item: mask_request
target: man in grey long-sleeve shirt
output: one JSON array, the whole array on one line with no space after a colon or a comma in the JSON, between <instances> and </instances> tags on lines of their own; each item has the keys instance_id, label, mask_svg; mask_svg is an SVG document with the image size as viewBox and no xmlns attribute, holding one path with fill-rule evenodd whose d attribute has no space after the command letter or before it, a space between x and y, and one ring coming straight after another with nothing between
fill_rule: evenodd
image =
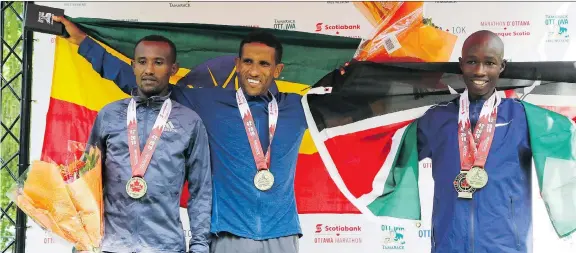
<instances>
[{"instance_id":1,"label":"man in grey long-sleeve shirt","mask_svg":"<svg viewBox=\"0 0 576 253\"><path fill-rule=\"evenodd\" d=\"M101 249L105 252L117 252L182 253L186 252L185 238L179 214L179 202L182 186L186 178L189 184L188 212L192 237L190 243L190 253L208 253L209 246L212 196L212 188L209 149L207 135L203 122L194 111L170 99L171 85L168 80L178 69L175 46L170 40L160 36L147 36L136 44L135 55L132 66L137 79L138 88L132 91L131 97L108 104L100 110L92 128L89 144L97 145L102 150L103 172L105 233Z\"/></svg>"}]
</instances>

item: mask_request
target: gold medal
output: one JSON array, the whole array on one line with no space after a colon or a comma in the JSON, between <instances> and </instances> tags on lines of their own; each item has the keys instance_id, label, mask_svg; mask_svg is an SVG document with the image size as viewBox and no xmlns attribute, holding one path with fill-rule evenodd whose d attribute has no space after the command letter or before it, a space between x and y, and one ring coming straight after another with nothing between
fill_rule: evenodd
<instances>
[{"instance_id":1,"label":"gold medal","mask_svg":"<svg viewBox=\"0 0 576 253\"><path fill-rule=\"evenodd\" d=\"M467 183L474 188L478 189L482 188L487 184L488 180L488 176L487 172L483 168L476 166L475 166L467 173L466 178Z\"/></svg>"},{"instance_id":2,"label":"gold medal","mask_svg":"<svg viewBox=\"0 0 576 253\"><path fill-rule=\"evenodd\" d=\"M142 197L146 194L147 190L147 184L145 180L141 177L133 177L127 182L126 187L126 191L129 196L134 199L138 199Z\"/></svg>"},{"instance_id":3,"label":"gold medal","mask_svg":"<svg viewBox=\"0 0 576 253\"><path fill-rule=\"evenodd\" d=\"M272 173L267 169L263 170L259 170L255 176L254 179L254 184L256 188L262 191L264 191L268 190L273 186L274 182L274 177Z\"/></svg>"}]
</instances>

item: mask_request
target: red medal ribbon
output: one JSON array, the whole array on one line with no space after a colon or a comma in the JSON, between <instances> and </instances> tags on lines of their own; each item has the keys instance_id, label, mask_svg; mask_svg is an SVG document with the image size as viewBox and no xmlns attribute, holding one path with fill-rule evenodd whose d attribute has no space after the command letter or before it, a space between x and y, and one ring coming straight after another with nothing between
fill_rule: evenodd
<instances>
[{"instance_id":1,"label":"red medal ribbon","mask_svg":"<svg viewBox=\"0 0 576 253\"><path fill-rule=\"evenodd\" d=\"M263 154L263 150L262 147L249 106L242 89L238 89L236 95L236 99L238 106L245 128L256 165L258 170L266 170L270 168L270 149L273 137L275 133L276 124L278 119L278 105L275 97L271 94L272 100L269 104L268 102L269 132L269 145L266 154Z\"/></svg>"},{"instance_id":2,"label":"red medal ribbon","mask_svg":"<svg viewBox=\"0 0 576 253\"><path fill-rule=\"evenodd\" d=\"M141 154L139 146L139 142L136 113L136 103L134 99L131 99L128 107L127 116L128 142L130 157L130 162L132 169L132 173L133 177L143 177L149 165L152 155L156 148L158 142L166 124L172 108L171 100L169 99L165 100L158 116L157 117L151 132L146 142L144 149Z\"/></svg>"},{"instance_id":3,"label":"red medal ribbon","mask_svg":"<svg viewBox=\"0 0 576 253\"><path fill-rule=\"evenodd\" d=\"M500 103L501 99L497 92L497 91L485 102L481 111L480 116L473 133L471 131L471 126L469 118L469 107L470 103L468 97L468 91L466 90L460 97L460 108L458 127L458 136L461 166L461 171L469 171L471 168L476 166L484 168L494 135L497 112L497 108Z\"/></svg>"}]
</instances>

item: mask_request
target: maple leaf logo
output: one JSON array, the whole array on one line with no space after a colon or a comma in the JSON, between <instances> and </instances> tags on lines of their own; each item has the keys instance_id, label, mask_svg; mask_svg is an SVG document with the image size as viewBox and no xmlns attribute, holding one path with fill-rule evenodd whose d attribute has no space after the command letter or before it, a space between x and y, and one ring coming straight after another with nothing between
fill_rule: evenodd
<instances>
[{"instance_id":1,"label":"maple leaf logo","mask_svg":"<svg viewBox=\"0 0 576 253\"><path fill-rule=\"evenodd\" d=\"M466 180L462 180L461 185L462 188L466 188L465 189L470 187L470 186Z\"/></svg>"},{"instance_id":2,"label":"maple leaf logo","mask_svg":"<svg viewBox=\"0 0 576 253\"><path fill-rule=\"evenodd\" d=\"M143 188L144 186L138 181L134 181L136 182L132 183L130 187L132 191L136 192L140 192Z\"/></svg>"}]
</instances>

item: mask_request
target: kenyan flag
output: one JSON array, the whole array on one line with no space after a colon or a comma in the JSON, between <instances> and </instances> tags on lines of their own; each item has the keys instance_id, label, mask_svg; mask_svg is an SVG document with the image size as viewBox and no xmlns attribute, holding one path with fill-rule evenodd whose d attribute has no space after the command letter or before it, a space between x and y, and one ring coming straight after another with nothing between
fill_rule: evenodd
<instances>
[{"instance_id":1,"label":"kenyan flag","mask_svg":"<svg viewBox=\"0 0 576 253\"><path fill-rule=\"evenodd\" d=\"M417 154L416 121L431 105L456 98L464 90L457 63L393 63L383 64L364 62L356 62L348 66L344 77L337 71L327 75L313 87L302 99L311 135L332 178L343 193L362 213L371 217L389 217L421 221L421 198L422 190L418 185L427 179L419 178L421 173ZM509 63L497 87L503 97L522 97L528 121L531 143L540 192L555 230L560 237L568 236L576 230L576 128L572 120L576 115L574 107L558 106L573 104L575 94L560 93L564 86L576 84L576 73L571 62L559 63ZM544 108L533 104L541 104L562 114Z\"/></svg>"}]
</instances>

